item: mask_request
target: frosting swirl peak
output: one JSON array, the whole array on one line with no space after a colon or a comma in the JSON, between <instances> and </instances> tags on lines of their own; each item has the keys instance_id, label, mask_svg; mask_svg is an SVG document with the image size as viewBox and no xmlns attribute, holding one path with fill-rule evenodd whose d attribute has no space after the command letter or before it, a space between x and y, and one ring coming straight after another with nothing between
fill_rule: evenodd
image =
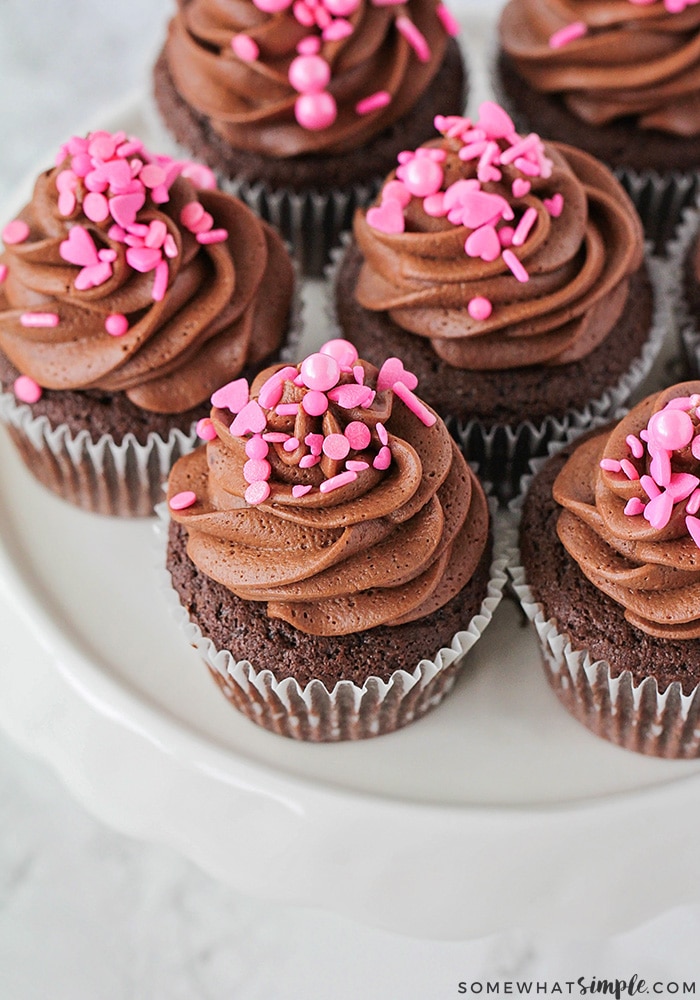
<instances>
[{"instance_id":1,"label":"frosting swirl peak","mask_svg":"<svg viewBox=\"0 0 700 1000\"><path fill-rule=\"evenodd\" d=\"M360 359L347 341L331 341L296 367L275 366L258 375L250 388L243 380L233 381L214 394L211 418L200 430L209 443L177 463L171 474L168 493L172 516L188 529L188 554L199 569L243 599L267 602L268 614L311 634L334 635L420 619L446 604L470 579L485 549L489 514L482 490L442 423L413 393L417 380L393 357L378 370Z\"/></svg>"}]
</instances>

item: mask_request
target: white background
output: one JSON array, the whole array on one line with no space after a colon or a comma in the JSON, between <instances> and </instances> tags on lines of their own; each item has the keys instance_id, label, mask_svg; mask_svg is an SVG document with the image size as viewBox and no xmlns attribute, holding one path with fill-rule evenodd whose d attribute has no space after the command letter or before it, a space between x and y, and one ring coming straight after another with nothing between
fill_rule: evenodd
<instances>
[{"instance_id":1,"label":"white background","mask_svg":"<svg viewBox=\"0 0 700 1000\"><path fill-rule=\"evenodd\" d=\"M421 942L362 927L338 916L298 910L240 897L162 847L133 842L97 824L65 791L48 768L25 757L0 736L0 1000L301 1000L438 1000L459 995L458 982L519 979L562 984L583 977L629 978L634 972L650 981L700 981L700 906L662 915L654 923L606 941L591 926L588 940L566 941L533 936L526 928L476 941L449 943ZM0 203L70 134L88 124L99 127L99 113L147 83L148 73L171 10L171 0L0 0ZM664 844L648 864L663 871ZM462 0L462 11L485 9L479 0Z\"/></svg>"}]
</instances>

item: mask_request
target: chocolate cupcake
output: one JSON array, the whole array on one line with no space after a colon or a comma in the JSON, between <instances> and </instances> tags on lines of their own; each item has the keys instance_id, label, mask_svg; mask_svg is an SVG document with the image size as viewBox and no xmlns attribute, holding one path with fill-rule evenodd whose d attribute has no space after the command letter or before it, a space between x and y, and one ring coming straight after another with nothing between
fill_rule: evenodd
<instances>
[{"instance_id":1,"label":"chocolate cupcake","mask_svg":"<svg viewBox=\"0 0 700 1000\"><path fill-rule=\"evenodd\" d=\"M401 5L355 0L251 0L221 3L210 0L180 0L155 70L155 98L163 121L174 137L192 155L210 165L230 188L276 226L292 244L307 272L319 274L338 232L349 225L356 204L366 203L406 142L418 144L429 132L438 107L460 113L466 101L465 70L454 36L459 28L440 0L409 0Z\"/></svg>"},{"instance_id":2,"label":"chocolate cupcake","mask_svg":"<svg viewBox=\"0 0 700 1000\"><path fill-rule=\"evenodd\" d=\"M355 213L354 237L340 265L335 288L335 307L340 327L365 358L380 366L389 354L401 355L419 378L424 399L443 416L485 476L497 482L506 495L515 489L530 457L545 453L548 440L562 440L571 427L580 428L622 405L651 363L663 330L652 335L654 294L644 257L641 223L628 197L606 167L574 147L542 142L535 133L520 138L507 114L498 105L486 101L477 120L447 117L435 120L441 136L413 152L405 151L372 208Z\"/></svg>"},{"instance_id":3,"label":"chocolate cupcake","mask_svg":"<svg viewBox=\"0 0 700 1000\"><path fill-rule=\"evenodd\" d=\"M396 359L379 370L362 360L349 342L331 341L296 367L274 366L259 375L250 386L239 378L215 393L206 445L178 461L172 471L167 492L171 516L166 565L185 618L188 640L199 649L225 696L252 720L273 731L296 738L317 741L361 738L391 731L421 716L450 690L463 655L485 627L500 596L503 576L492 567L489 513L483 491L441 421L407 386L411 378Z\"/></svg>"},{"instance_id":4,"label":"chocolate cupcake","mask_svg":"<svg viewBox=\"0 0 700 1000\"><path fill-rule=\"evenodd\" d=\"M509 0L500 18L499 84L520 128L536 127L545 138L574 143L614 167L639 208L648 235L661 249L672 235L684 205L689 204L697 190L700 161L700 8L694 3L672 0L653 0L643 3L631 0Z\"/></svg>"},{"instance_id":5,"label":"chocolate cupcake","mask_svg":"<svg viewBox=\"0 0 700 1000\"><path fill-rule=\"evenodd\" d=\"M216 189L212 172L194 163L178 162L148 152L140 141L121 133L93 132L84 138L74 137L59 150L56 167L39 175L30 203L1 232L6 249L0 258L0 414L30 470L50 489L81 507L103 513L133 515L151 514L173 460L196 444L195 423L208 413L208 399L218 382L220 368L250 376L278 355L288 333L293 285L292 265L278 235L239 201Z\"/></svg>"},{"instance_id":6,"label":"chocolate cupcake","mask_svg":"<svg viewBox=\"0 0 700 1000\"><path fill-rule=\"evenodd\" d=\"M535 621L542 644L544 665L550 684L569 711L595 733L629 749L664 757L694 758L700 755L700 392L700 381L679 384L646 398L617 423L595 431L553 456L535 476L524 502L520 532L521 566L512 569L517 588L528 616Z\"/></svg>"}]
</instances>

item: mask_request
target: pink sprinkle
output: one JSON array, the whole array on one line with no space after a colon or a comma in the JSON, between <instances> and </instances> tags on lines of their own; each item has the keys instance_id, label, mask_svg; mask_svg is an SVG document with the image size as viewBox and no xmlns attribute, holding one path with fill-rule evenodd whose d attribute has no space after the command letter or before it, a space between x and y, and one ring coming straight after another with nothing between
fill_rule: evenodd
<instances>
[{"instance_id":1,"label":"pink sprinkle","mask_svg":"<svg viewBox=\"0 0 700 1000\"><path fill-rule=\"evenodd\" d=\"M318 53L321 48L321 39L317 36L308 36L304 38L297 44L296 49L297 53L301 55L313 55Z\"/></svg>"},{"instance_id":2,"label":"pink sprinkle","mask_svg":"<svg viewBox=\"0 0 700 1000\"><path fill-rule=\"evenodd\" d=\"M627 503L624 509L624 514L630 516L635 516L641 514L643 514L645 507L644 503L639 498L633 497Z\"/></svg>"},{"instance_id":3,"label":"pink sprinkle","mask_svg":"<svg viewBox=\"0 0 700 1000\"><path fill-rule=\"evenodd\" d=\"M300 459L299 464L299 468L310 468L316 465L320 462L320 457L317 455L305 455Z\"/></svg>"},{"instance_id":4,"label":"pink sprinkle","mask_svg":"<svg viewBox=\"0 0 700 1000\"><path fill-rule=\"evenodd\" d=\"M388 434L384 425L380 422L376 423L376 428L381 444L385 446L388 445Z\"/></svg>"},{"instance_id":5,"label":"pink sprinkle","mask_svg":"<svg viewBox=\"0 0 700 1000\"><path fill-rule=\"evenodd\" d=\"M512 242L513 246L522 246L526 240L531 230L537 219L537 210L533 207L529 207L523 215L514 232Z\"/></svg>"},{"instance_id":6,"label":"pink sprinkle","mask_svg":"<svg viewBox=\"0 0 700 1000\"><path fill-rule=\"evenodd\" d=\"M246 378L239 378L225 384L218 389L211 395L210 400L213 407L227 409L234 414L238 414L245 408L249 401L249 387Z\"/></svg>"},{"instance_id":7,"label":"pink sprinkle","mask_svg":"<svg viewBox=\"0 0 700 1000\"><path fill-rule=\"evenodd\" d=\"M163 300L167 290L169 275L168 265L163 259L156 265L152 296L154 301L159 302Z\"/></svg>"},{"instance_id":8,"label":"pink sprinkle","mask_svg":"<svg viewBox=\"0 0 700 1000\"><path fill-rule=\"evenodd\" d=\"M246 62L253 62L259 57L259 48L255 40L245 33L241 33L233 36L231 40L231 46L234 53L242 60Z\"/></svg>"},{"instance_id":9,"label":"pink sprinkle","mask_svg":"<svg viewBox=\"0 0 700 1000\"><path fill-rule=\"evenodd\" d=\"M321 455L322 451L324 437L323 434L317 433L310 433L305 436L304 442L310 450L312 455Z\"/></svg>"},{"instance_id":10,"label":"pink sprinkle","mask_svg":"<svg viewBox=\"0 0 700 1000\"><path fill-rule=\"evenodd\" d=\"M119 337L125 334L129 328L128 318L122 314L115 313L109 315L105 321L105 328L108 334L112 336Z\"/></svg>"},{"instance_id":11,"label":"pink sprinkle","mask_svg":"<svg viewBox=\"0 0 700 1000\"><path fill-rule=\"evenodd\" d=\"M169 500L169 507L173 510L182 510L188 508L197 502L197 495L192 491L183 491L176 494Z\"/></svg>"},{"instance_id":12,"label":"pink sprinkle","mask_svg":"<svg viewBox=\"0 0 700 1000\"><path fill-rule=\"evenodd\" d=\"M288 439L289 435L283 432L267 432L262 435L264 442L277 443L282 443Z\"/></svg>"},{"instance_id":13,"label":"pink sprinkle","mask_svg":"<svg viewBox=\"0 0 700 1000\"><path fill-rule=\"evenodd\" d=\"M512 193L515 198L523 198L531 191L531 182L525 179L526 178L516 177L512 184Z\"/></svg>"},{"instance_id":14,"label":"pink sprinkle","mask_svg":"<svg viewBox=\"0 0 700 1000\"><path fill-rule=\"evenodd\" d=\"M310 355L304 359L301 365L300 374L302 384L311 390L327 391L336 385L340 376L340 367L336 359L327 354L317 352Z\"/></svg>"},{"instance_id":15,"label":"pink sprinkle","mask_svg":"<svg viewBox=\"0 0 700 1000\"><path fill-rule=\"evenodd\" d=\"M197 234L196 237L197 242L203 245L213 244L222 242L228 239L228 231L221 228L219 229L212 229L207 232L202 232Z\"/></svg>"},{"instance_id":16,"label":"pink sprinkle","mask_svg":"<svg viewBox=\"0 0 700 1000\"><path fill-rule=\"evenodd\" d=\"M543 204L549 213L554 218L559 217L563 211L564 201L563 197L561 193L557 193L550 198L543 199Z\"/></svg>"},{"instance_id":17,"label":"pink sprinkle","mask_svg":"<svg viewBox=\"0 0 700 1000\"><path fill-rule=\"evenodd\" d=\"M417 57L420 62L429 62L431 55L431 50L425 38L413 22L406 15L400 15L396 20L395 24L397 29L402 35L413 49Z\"/></svg>"},{"instance_id":18,"label":"pink sprinkle","mask_svg":"<svg viewBox=\"0 0 700 1000\"><path fill-rule=\"evenodd\" d=\"M320 353L329 355L335 358L342 369L352 367L358 359L358 353L356 348L347 340L341 338L337 338L326 342L320 347Z\"/></svg>"},{"instance_id":19,"label":"pink sprinkle","mask_svg":"<svg viewBox=\"0 0 700 1000\"><path fill-rule=\"evenodd\" d=\"M644 447L641 441L635 435L629 434L625 440L634 458L638 459L642 458L644 451Z\"/></svg>"},{"instance_id":20,"label":"pink sprinkle","mask_svg":"<svg viewBox=\"0 0 700 1000\"><path fill-rule=\"evenodd\" d=\"M285 404L280 404L276 406L275 411L277 415L284 416L295 415L298 413L299 405L298 403L289 403Z\"/></svg>"},{"instance_id":21,"label":"pink sprinkle","mask_svg":"<svg viewBox=\"0 0 700 1000\"><path fill-rule=\"evenodd\" d=\"M502 226L498 231L498 236L501 246L506 248L512 245L514 230L512 226Z\"/></svg>"},{"instance_id":22,"label":"pink sprinkle","mask_svg":"<svg viewBox=\"0 0 700 1000\"><path fill-rule=\"evenodd\" d=\"M653 499L659 495L661 491L653 479L648 475L644 475L640 477L640 484L650 499Z\"/></svg>"},{"instance_id":23,"label":"pink sprinkle","mask_svg":"<svg viewBox=\"0 0 700 1000\"><path fill-rule=\"evenodd\" d=\"M76 208L77 202L75 195L72 191L64 191L59 194L59 196L57 204L60 214L65 217L70 216Z\"/></svg>"},{"instance_id":24,"label":"pink sprinkle","mask_svg":"<svg viewBox=\"0 0 700 1000\"><path fill-rule=\"evenodd\" d=\"M386 446L383 446L374 459L372 464L374 468L380 471L384 471L390 466L392 458L390 449Z\"/></svg>"},{"instance_id":25,"label":"pink sprinkle","mask_svg":"<svg viewBox=\"0 0 700 1000\"><path fill-rule=\"evenodd\" d=\"M470 316L477 321L482 321L488 319L492 312L492 304L488 298L478 296L471 299L468 304L467 309Z\"/></svg>"},{"instance_id":26,"label":"pink sprinkle","mask_svg":"<svg viewBox=\"0 0 700 1000\"><path fill-rule=\"evenodd\" d=\"M240 411L235 417L229 428L231 435L243 437L248 434L262 433L266 426L266 420L265 413L259 405L256 400L250 400Z\"/></svg>"},{"instance_id":27,"label":"pink sprinkle","mask_svg":"<svg viewBox=\"0 0 700 1000\"><path fill-rule=\"evenodd\" d=\"M148 227L148 232L145 238L145 245L151 248L158 248L162 247L168 234L167 227L162 220L153 220Z\"/></svg>"},{"instance_id":28,"label":"pink sprinkle","mask_svg":"<svg viewBox=\"0 0 700 1000\"><path fill-rule=\"evenodd\" d=\"M243 476L247 483L252 484L268 480L271 474L271 467L269 462L264 459L250 459L243 465Z\"/></svg>"},{"instance_id":29,"label":"pink sprinkle","mask_svg":"<svg viewBox=\"0 0 700 1000\"><path fill-rule=\"evenodd\" d=\"M356 381L360 385L364 385L365 375L364 369L361 365L353 366L353 375Z\"/></svg>"},{"instance_id":30,"label":"pink sprinkle","mask_svg":"<svg viewBox=\"0 0 700 1000\"><path fill-rule=\"evenodd\" d=\"M52 328L58 326L60 320L58 314L54 313L32 313L26 312L20 315L20 321L21 325L28 328L33 327L41 327Z\"/></svg>"},{"instance_id":31,"label":"pink sprinkle","mask_svg":"<svg viewBox=\"0 0 700 1000\"><path fill-rule=\"evenodd\" d=\"M698 548L700 548L700 519L692 516L687 516L685 520L686 526L689 533Z\"/></svg>"},{"instance_id":32,"label":"pink sprinkle","mask_svg":"<svg viewBox=\"0 0 700 1000\"><path fill-rule=\"evenodd\" d=\"M263 384L258 394L258 400L261 406L269 409L275 406L279 401L283 393L283 384L285 380L295 377L297 373L295 368L291 366L286 366L273 374Z\"/></svg>"},{"instance_id":33,"label":"pink sprinkle","mask_svg":"<svg viewBox=\"0 0 700 1000\"><path fill-rule=\"evenodd\" d=\"M371 439L371 434L370 430L366 425L359 421L352 421L346 427L344 433L351 449L355 451L362 451L369 446Z\"/></svg>"},{"instance_id":34,"label":"pink sprinkle","mask_svg":"<svg viewBox=\"0 0 700 1000\"><path fill-rule=\"evenodd\" d=\"M15 245L24 242L28 237L30 233L30 229L27 223L19 219L15 219L7 224L2 231L2 240L7 245Z\"/></svg>"},{"instance_id":35,"label":"pink sprinkle","mask_svg":"<svg viewBox=\"0 0 700 1000\"><path fill-rule=\"evenodd\" d=\"M645 507L644 514L644 518L657 530L663 529L668 523L672 514L673 504L673 500L668 492L663 492L651 499Z\"/></svg>"},{"instance_id":36,"label":"pink sprinkle","mask_svg":"<svg viewBox=\"0 0 700 1000\"><path fill-rule=\"evenodd\" d=\"M700 489L695 489L689 498L686 507L686 514L695 515L700 509Z\"/></svg>"},{"instance_id":37,"label":"pink sprinkle","mask_svg":"<svg viewBox=\"0 0 700 1000\"><path fill-rule=\"evenodd\" d=\"M587 27L585 23L581 21L576 21L560 29L552 34L549 39L549 47L553 49L558 49L587 34Z\"/></svg>"},{"instance_id":38,"label":"pink sprinkle","mask_svg":"<svg viewBox=\"0 0 700 1000\"><path fill-rule=\"evenodd\" d=\"M632 462L627 459L622 459L620 462L621 471L625 474L630 481L635 481L639 479L639 475L638 471Z\"/></svg>"},{"instance_id":39,"label":"pink sprinkle","mask_svg":"<svg viewBox=\"0 0 700 1000\"><path fill-rule=\"evenodd\" d=\"M599 464L601 469L608 472L617 473L621 471L621 465L619 461L612 459L606 458L601 460Z\"/></svg>"},{"instance_id":40,"label":"pink sprinkle","mask_svg":"<svg viewBox=\"0 0 700 1000\"><path fill-rule=\"evenodd\" d=\"M264 502L270 495L270 485L265 481L259 481L249 485L245 492L245 501L251 505L256 505Z\"/></svg>"},{"instance_id":41,"label":"pink sprinkle","mask_svg":"<svg viewBox=\"0 0 700 1000\"><path fill-rule=\"evenodd\" d=\"M540 176L540 166L523 157L520 157L515 160L515 167L528 176L533 177Z\"/></svg>"},{"instance_id":42,"label":"pink sprinkle","mask_svg":"<svg viewBox=\"0 0 700 1000\"><path fill-rule=\"evenodd\" d=\"M482 140L464 145L459 151L459 159L465 162L475 159L483 154L489 145L486 140Z\"/></svg>"},{"instance_id":43,"label":"pink sprinkle","mask_svg":"<svg viewBox=\"0 0 700 1000\"><path fill-rule=\"evenodd\" d=\"M369 468L369 464L365 461L353 460L348 460L345 464L346 469L350 471L359 472L367 470Z\"/></svg>"},{"instance_id":44,"label":"pink sprinkle","mask_svg":"<svg viewBox=\"0 0 700 1000\"><path fill-rule=\"evenodd\" d=\"M292 496L298 499L302 497L312 490L312 486L308 485L301 485L299 484L292 487Z\"/></svg>"},{"instance_id":45,"label":"pink sprinkle","mask_svg":"<svg viewBox=\"0 0 700 1000\"><path fill-rule=\"evenodd\" d=\"M359 101L356 105L355 110L358 115L365 115L382 108L388 105L391 101L391 96L388 91L382 90L375 93Z\"/></svg>"},{"instance_id":46,"label":"pink sprinkle","mask_svg":"<svg viewBox=\"0 0 700 1000\"><path fill-rule=\"evenodd\" d=\"M342 434L332 433L325 437L322 450L325 455L335 461L341 461L345 459L349 453L351 446L349 441L346 436Z\"/></svg>"},{"instance_id":47,"label":"pink sprinkle","mask_svg":"<svg viewBox=\"0 0 700 1000\"><path fill-rule=\"evenodd\" d=\"M437 15L446 33L452 37L456 37L459 33L460 27L456 19L450 11L446 8L444 4L439 3L437 7Z\"/></svg>"},{"instance_id":48,"label":"pink sprinkle","mask_svg":"<svg viewBox=\"0 0 700 1000\"><path fill-rule=\"evenodd\" d=\"M429 427L435 424L437 418L413 392L402 382L399 381L394 384L393 389L394 392L424 425Z\"/></svg>"},{"instance_id":49,"label":"pink sprinkle","mask_svg":"<svg viewBox=\"0 0 700 1000\"><path fill-rule=\"evenodd\" d=\"M700 434L693 439L691 446L691 452L694 458L700 461Z\"/></svg>"},{"instance_id":50,"label":"pink sprinkle","mask_svg":"<svg viewBox=\"0 0 700 1000\"><path fill-rule=\"evenodd\" d=\"M357 479L357 473L352 471L346 471L322 482L319 487L320 491L324 493L330 492L349 484Z\"/></svg>"},{"instance_id":51,"label":"pink sprinkle","mask_svg":"<svg viewBox=\"0 0 700 1000\"><path fill-rule=\"evenodd\" d=\"M504 262L511 271L516 279L522 283L529 281L529 277L528 273L520 261L510 249L505 249L502 255Z\"/></svg>"},{"instance_id":52,"label":"pink sprinkle","mask_svg":"<svg viewBox=\"0 0 700 1000\"><path fill-rule=\"evenodd\" d=\"M372 393L372 390L368 387L355 384L346 384L335 387L328 393L328 397L342 408L351 409L363 405Z\"/></svg>"},{"instance_id":53,"label":"pink sprinkle","mask_svg":"<svg viewBox=\"0 0 700 1000\"><path fill-rule=\"evenodd\" d=\"M411 193L402 181L394 179L386 183L382 190L382 201L398 201L402 207L406 207L411 202Z\"/></svg>"},{"instance_id":54,"label":"pink sprinkle","mask_svg":"<svg viewBox=\"0 0 700 1000\"><path fill-rule=\"evenodd\" d=\"M0 264L0 284L4 282L7 278L8 270L7 266L3 264Z\"/></svg>"},{"instance_id":55,"label":"pink sprinkle","mask_svg":"<svg viewBox=\"0 0 700 1000\"><path fill-rule=\"evenodd\" d=\"M155 268L162 258L161 250L149 248L144 246L130 246L126 253L126 259L129 266L140 273L146 273Z\"/></svg>"},{"instance_id":56,"label":"pink sprinkle","mask_svg":"<svg viewBox=\"0 0 700 1000\"><path fill-rule=\"evenodd\" d=\"M283 443L283 448L285 452L293 452L298 448L300 444L299 440L295 437L290 437Z\"/></svg>"},{"instance_id":57,"label":"pink sprinkle","mask_svg":"<svg viewBox=\"0 0 700 1000\"><path fill-rule=\"evenodd\" d=\"M28 376L24 375L20 375L13 383L13 390L16 397L20 402L31 404L35 403L42 397L42 389L36 381Z\"/></svg>"},{"instance_id":58,"label":"pink sprinkle","mask_svg":"<svg viewBox=\"0 0 700 1000\"><path fill-rule=\"evenodd\" d=\"M354 30L352 23L342 17L332 21L323 27L322 34L324 41L339 41L351 35Z\"/></svg>"},{"instance_id":59,"label":"pink sprinkle","mask_svg":"<svg viewBox=\"0 0 700 1000\"><path fill-rule=\"evenodd\" d=\"M513 162L520 157L522 157L534 150L540 141L539 136L535 133L531 133L521 139L502 152L500 156L500 163L506 165Z\"/></svg>"},{"instance_id":60,"label":"pink sprinkle","mask_svg":"<svg viewBox=\"0 0 700 1000\"><path fill-rule=\"evenodd\" d=\"M214 440L217 436L217 434L213 423L210 418L206 417L201 419L197 422L196 431L198 437L203 440L208 441Z\"/></svg>"},{"instance_id":61,"label":"pink sprinkle","mask_svg":"<svg viewBox=\"0 0 700 1000\"><path fill-rule=\"evenodd\" d=\"M250 459L257 460L261 460L265 459L269 453L269 444L260 434L256 434L246 441L245 450L246 456Z\"/></svg>"}]
</instances>

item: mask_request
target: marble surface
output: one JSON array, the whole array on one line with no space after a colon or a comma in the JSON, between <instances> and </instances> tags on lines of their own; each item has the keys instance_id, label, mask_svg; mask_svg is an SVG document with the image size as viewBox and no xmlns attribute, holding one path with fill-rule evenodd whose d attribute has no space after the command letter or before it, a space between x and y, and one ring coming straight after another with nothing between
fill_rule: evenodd
<instances>
[{"instance_id":1,"label":"marble surface","mask_svg":"<svg viewBox=\"0 0 700 1000\"><path fill-rule=\"evenodd\" d=\"M527 928L475 941L437 943L410 939L360 926L342 917L247 899L216 883L187 862L160 846L132 841L99 824L68 795L50 769L25 756L0 735L0 999L5 1000L314 1000L319 998L379 1000L436 1000L459 995L459 984L505 983L512 981L560 984L562 994L579 995L577 979L643 977L659 996L673 995L675 983L700 981L700 905L670 912L624 935L603 939L592 926L587 940L566 941L531 934ZM0 203L51 150L85 123L95 123L100 112L144 84L171 7L171 0L50 0L1 0L0 5L0 118L3 140L0 156ZM660 843L643 876L651 881L664 878L664 845ZM463 0L463 10L484 8L477 0Z\"/></svg>"}]
</instances>

